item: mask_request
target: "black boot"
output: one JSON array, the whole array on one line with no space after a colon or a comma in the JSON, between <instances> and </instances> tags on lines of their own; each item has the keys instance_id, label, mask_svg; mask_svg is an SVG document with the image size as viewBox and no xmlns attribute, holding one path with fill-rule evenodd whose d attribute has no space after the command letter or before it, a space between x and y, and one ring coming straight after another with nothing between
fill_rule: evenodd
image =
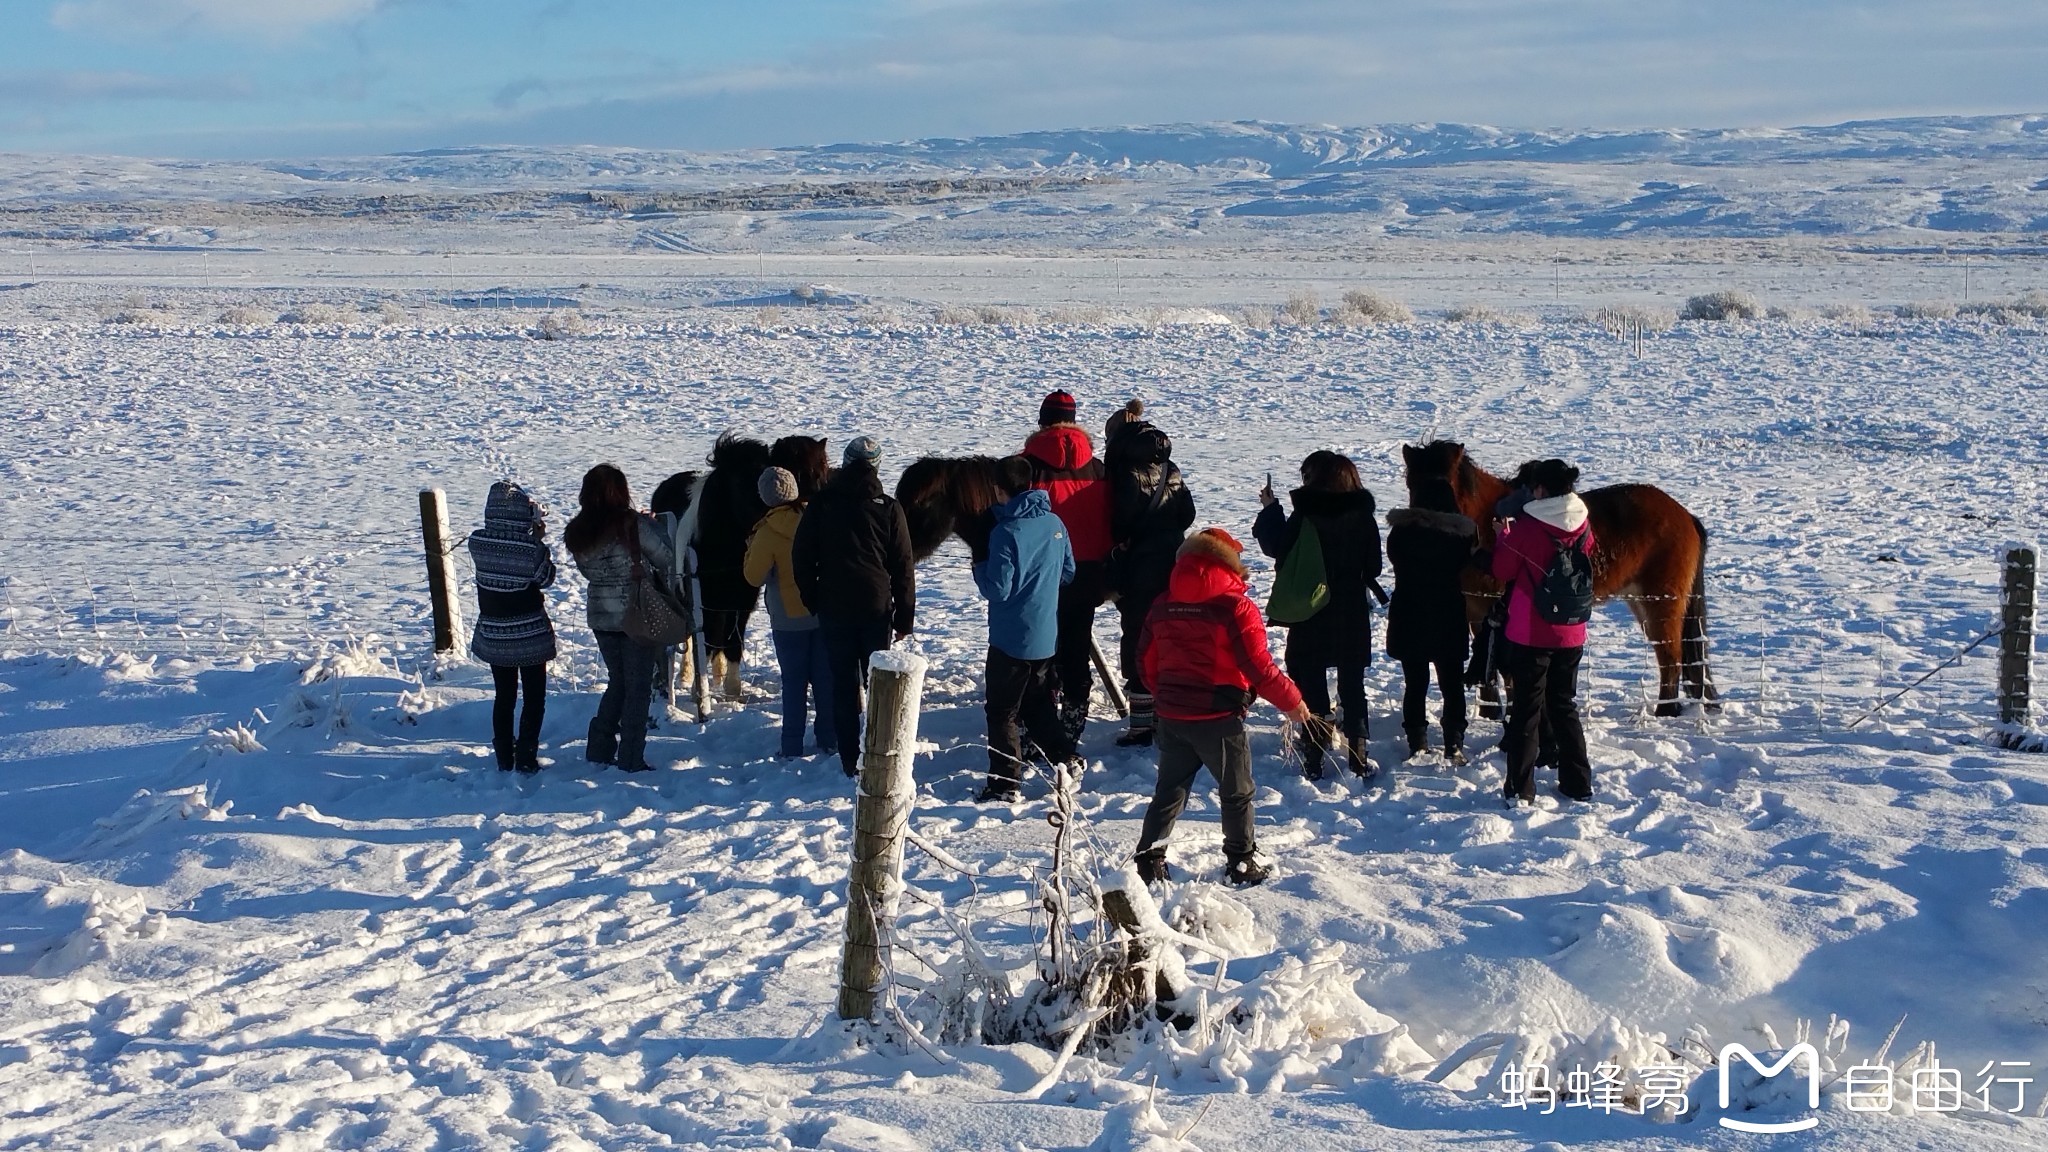
<instances>
[{"instance_id":1,"label":"black boot","mask_svg":"<svg viewBox=\"0 0 2048 1152\"><path fill-rule=\"evenodd\" d=\"M1131 711L1127 730L1116 738L1115 743L1120 747L1152 746L1156 722L1153 699L1150 694L1133 689L1129 691L1128 698Z\"/></svg>"},{"instance_id":2,"label":"black boot","mask_svg":"<svg viewBox=\"0 0 2048 1152\"><path fill-rule=\"evenodd\" d=\"M1355 718L1346 717L1344 727L1348 764L1351 771L1361 778L1369 778L1376 774L1377 768L1370 759L1368 746L1369 732L1366 721L1363 717Z\"/></svg>"},{"instance_id":3,"label":"black boot","mask_svg":"<svg viewBox=\"0 0 2048 1152\"><path fill-rule=\"evenodd\" d=\"M501 771L511 771L515 765L515 750L511 742L494 739L493 745L497 768Z\"/></svg>"},{"instance_id":4,"label":"black boot","mask_svg":"<svg viewBox=\"0 0 2048 1152\"><path fill-rule=\"evenodd\" d=\"M1445 731L1444 736L1444 755L1449 764L1462 766L1467 763L1467 758L1462 748L1464 736L1463 732L1455 732Z\"/></svg>"},{"instance_id":5,"label":"black boot","mask_svg":"<svg viewBox=\"0 0 2048 1152\"><path fill-rule=\"evenodd\" d=\"M1428 749L1427 727L1409 727L1404 729L1408 743L1408 759L1413 759L1425 753Z\"/></svg>"},{"instance_id":6,"label":"black boot","mask_svg":"<svg viewBox=\"0 0 2048 1152\"><path fill-rule=\"evenodd\" d=\"M519 772L531 774L540 771L541 766L538 759L537 744L529 742L522 741L515 747L514 766Z\"/></svg>"},{"instance_id":7,"label":"black boot","mask_svg":"<svg viewBox=\"0 0 2048 1152\"><path fill-rule=\"evenodd\" d=\"M1323 768L1327 747L1327 733L1331 731L1333 726L1328 716L1317 716L1297 730L1301 746L1304 779L1317 782L1323 778Z\"/></svg>"},{"instance_id":8,"label":"black boot","mask_svg":"<svg viewBox=\"0 0 2048 1152\"><path fill-rule=\"evenodd\" d=\"M1251 854L1232 857L1228 860L1225 876L1229 883L1239 886L1254 886L1262 883L1271 876L1271 868Z\"/></svg>"}]
</instances>

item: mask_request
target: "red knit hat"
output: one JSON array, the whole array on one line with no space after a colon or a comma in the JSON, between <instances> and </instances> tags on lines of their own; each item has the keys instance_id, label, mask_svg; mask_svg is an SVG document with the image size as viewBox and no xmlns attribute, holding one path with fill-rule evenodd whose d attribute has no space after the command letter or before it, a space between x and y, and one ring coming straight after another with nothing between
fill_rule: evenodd
<instances>
[{"instance_id":1,"label":"red knit hat","mask_svg":"<svg viewBox=\"0 0 2048 1152\"><path fill-rule=\"evenodd\" d=\"M1073 394L1063 390L1051 392L1043 401L1039 413L1039 426L1044 427L1056 424L1074 422L1077 414L1077 404Z\"/></svg>"}]
</instances>

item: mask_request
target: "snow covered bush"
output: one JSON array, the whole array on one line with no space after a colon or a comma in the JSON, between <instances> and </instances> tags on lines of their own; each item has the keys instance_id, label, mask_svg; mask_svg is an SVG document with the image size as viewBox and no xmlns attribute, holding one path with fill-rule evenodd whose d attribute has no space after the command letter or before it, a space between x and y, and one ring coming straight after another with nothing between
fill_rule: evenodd
<instances>
[{"instance_id":1,"label":"snow covered bush","mask_svg":"<svg viewBox=\"0 0 2048 1152\"><path fill-rule=\"evenodd\" d=\"M280 322L305 326L324 327L336 327L344 325L352 318L350 311L334 305L316 302L310 302L299 305L279 318Z\"/></svg>"},{"instance_id":2,"label":"snow covered bush","mask_svg":"<svg viewBox=\"0 0 2048 1152\"><path fill-rule=\"evenodd\" d=\"M1765 307L1754 295L1737 290L1723 290L1694 296L1688 299L1679 318L1691 321L1713 321L1717 322L1758 320L1765 317Z\"/></svg>"},{"instance_id":3,"label":"snow covered bush","mask_svg":"<svg viewBox=\"0 0 2048 1152\"><path fill-rule=\"evenodd\" d=\"M1676 318L1671 311L1634 305L1610 305L1601 308L1587 316L1588 321L1613 335L1622 335L1637 330L1649 333L1665 332L1673 327Z\"/></svg>"},{"instance_id":4,"label":"snow covered bush","mask_svg":"<svg viewBox=\"0 0 2048 1152\"><path fill-rule=\"evenodd\" d=\"M247 328L269 327L277 321L277 314L270 310L253 305L237 305L222 311L216 322L224 326Z\"/></svg>"},{"instance_id":5,"label":"snow covered bush","mask_svg":"<svg viewBox=\"0 0 2048 1152\"><path fill-rule=\"evenodd\" d=\"M1245 307L1238 314L1238 323L1244 328L1256 331L1263 331L1275 327L1277 317L1273 309L1261 307Z\"/></svg>"},{"instance_id":6,"label":"snow covered bush","mask_svg":"<svg viewBox=\"0 0 2048 1152\"><path fill-rule=\"evenodd\" d=\"M2001 324L2013 324L2048 318L2048 292L2033 290L2014 300L1974 303L1961 309L1962 313L1986 318Z\"/></svg>"},{"instance_id":7,"label":"snow covered bush","mask_svg":"<svg viewBox=\"0 0 2048 1152\"><path fill-rule=\"evenodd\" d=\"M409 318L404 308L395 301L385 300L374 309L365 308L365 315L374 323L384 326L402 326Z\"/></svg>"},{"instance_id":8,"label":"snow covered bush","mask_svg":"<svg viewBox=\"0 0 2048 1152\"><path fill-rule=\"evenodd\" d=\"M1405 304L1389 295L1371 289L1354 289L1344 293L1341 306L1332 317L1332 322L1355 325L1407 324L1415 322L1414 314Z\"/></svg>"},{"instance_id":9,"label":"snow covered bush","mask_svg":"<svg viewBox=\"0 0 2048 1152\"><path fill-rule=\"evenodd\" d=\"M1944 320L1956 318L1959 309L1953 302L1942 300L1912 302L1895 306L1892 312L1901 319L1933 320Z\"/></svg>"},{"instance_id":10,"label":"snow covered bush","mask_svg":"<svg viewBox=\"0 0 2048 1152\"><path fill-rule=\"evenodd\" d=\"M1482 303L1468 303L1455 306L1446 311L1445 318L1448 323L1489 326L1504 326L1520 328L1531 327L1534 319L1523 314L1507 312Z\"/></svg>"},{"instance_id":11,"label":"snow covered bush","mask_svg":"<svg viewBox=\"0 0 2048 1152\"><path fill-rule=\"evenodd\" d=\"M573 311L556 311L543 316L536 327L536 333L541 339L553 341L566 340L585 334L585 325L580 313Z\"/></svg>"},{"instance_id":12,"label":"snow covered bush","mask_svg":"<svg viewBox=\"0 0 2048 1152\"><path fill-rule=\"evenodd\" d=\"M1874 317L1869 308L1861 304L1839 304L1827 306L1821 309L1821 315L1827 320L1847 326L1864 327L1873 323Z\"/></svg>"},{"instance_id":13,"label":"snow covered bush","mask_svg":"<svg viewBox=\"0 0 2048 1152\"><path fill-rule=\"evenodd\" d=\"M163 306L153 304L141 295L130 295L117 304L103 305L97 308L101 318L108 323L155 327L163 327L175 323L177 318L175 312Z\"/></svg>"},{"instance_id":14,"label":"snow covered bush","mask_svg":"<svg viewBox=\"0 0 2048 1152\"><path fill-rule=\"evenodd\" d=\"M1292 295L1281 308L1279 315L1284 322L1295 325L1310 326L1317 324L1321 318L1320 302L1313 292Z\"/></svg>"},{"instance_id":15,"label":"snow covered bush","mask_svg":"<svg viewBox=\"0 0 2048 1152\"><path fill-rule=\"evenodd\" d=\"M1766 312L1767 319L1796 323L1808 323L1819 319L1819 313L1812 309L1800 306L1789 306L1771 305Z\"/></svg>"},{"instance_id":16,"label":"snow covered bush","mask_svg":"<svg viewBox=\"0 0 2048 1152\"><path fill-rule=\"evenodd\" d=\"M937 322L943 325L970 327L983 325L1004 326L1022 323L1025 319L1012 310L992 305L968 306L948 306L938 313Z\"/></svg>"}]
</instances>

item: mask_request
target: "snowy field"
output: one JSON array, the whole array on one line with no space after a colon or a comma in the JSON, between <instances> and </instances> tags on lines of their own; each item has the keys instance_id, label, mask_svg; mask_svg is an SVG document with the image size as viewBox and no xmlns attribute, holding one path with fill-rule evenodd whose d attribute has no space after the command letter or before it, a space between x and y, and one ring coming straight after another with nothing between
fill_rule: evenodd
<instances>
[{"instance_id":1,"label":"snowy field","mask_svg":"<svg viewBox=\"0 0 2048 1152\"><path fill-rule=\"evenodd\" d=\"M1848 722L1990 626L2000 543L2041 532L2045 334L2035 326L1892 321L1685 325L1634 346L1588 325L1335 327L621 326L553 342L502 329L160 330L97 324L13 329L3 376L16 419L0 492L13 649L0 666L0 757L5 760L0 1146L1123 1148L1298 1148L1759 1143L1716 1127L1574 1111L1535 1116L1486 1098L1488 1059L1425 1079L1459 1045L1492 1031L1590 1038L1628 1054L1779 1038L1847 1022L1839 1065L1869 1057L1903 1016L1891 1061L1928 1042L1977 1089L1986 1061L2048 1062L2048 982L2041 976L2048 761L1993 749L1987 648L1853 730ZM1284 762L1270 715L1257 719L1262 840L1281 874L1262 890L1226 892L1213 801L1199 799L1183 825L1170 910L1234 956L1227 981L1259 979L1265 1023L1073 1063L1057 1087L1026 1101L1052 1054L1030 1046L860 1049L830 1024L848 845L849 787L830 762L780 763L763 703L657 733L652 778L589 771L578 746L599 679L573 576L551 599L566 644L545 738L554 766L525 785L490 768L484 670L427 659L413 491L440 484L467 525L496 475L519 476L565 516L588 463L618 460L642 494L727 428L882 437L892 472L914 451L999 451L1021 440L1044 390L1073 388L1091 425L1133 393L1171 430L1204 519L1246 529L1259 483L1321 445L1353 453L1384 508L1399 503L1398 446L1434 432L1503 468L1540 451L1581 461L1592 481L1653 480L1674 490L1710 525L1715 648L1726 713L1665 723L1643 715L1647 655L1617 611L1596 625L1590 685L1599 803L1503 817L1492 723L1476 725L1474 765L1402 764L1373 787L1305 784ZM912 881L975 919L987 950L1025 968L1033 879L1051 849L1043 804L977 810L981 615L957 548L923 567L917 648L932 657L915 828L981 874L977 889L913 850ZM1954 1118L1823 1110L1823 1131L1854 1147L2038 1148L2042 1121L2002 1122L2016 1088L1991 1084L1993 1111ZM1099 703L1083 809L1110 858L1129 850L1150 784L1147 756L1115 749ZM927 907L907 904L905 936L932 963L959 946ZM1376 755L1397 760L1391 671L1374 670ZM755 633L751 684L773 689L765 634ZM1690 1095L1711 1114L1711 1074Z\"/></svg>"},{"instance_id":2,"label":"snowy field","mask_svg":"<svg viewBox=\"0 0 2048 1152\"><path fill-rule=\"evenodd\" d=\"M0 1148L817 1148L838 1150L1808 1148L2006 1152L2048 1143L2048 759L1994 746L1993 644L2001 547L2048 535L2048 320L1888 307L2040 291L2040 117L1799 130L1774 136L1153 132L711 157L493 151L267 167L0 159L0 392L10 416L0 487ZM431 654L415 493L441 486L463 532L495 478L517 477L552 506L556 540L589 464L620 463L641 499L726 431L880 437L888 479L916 454L1013 451L1052 387L1075 391L1088 428L1133 395L1170 431L1202 518L1247 538L1259 485L1324 446L1353 454L1383 510L1401 505L1400 445L1442 436L1500 471L1539 453L1577 461L1589 481L1663 484L1706 522L1718 715L1651 719L1649 654L1619 606L1595 620L1585 685L1597 802L1502 814L1497 723L1475 722L1472 765L1399 761L1396 668L1371 670L1376 782L1303 782L1269 710L1254 714L1261 842L1278 875L1258 890L1225 888L1214 795L1198 795L1180 826L1164 908L1206 999L1195 1028L1147 1031L1075 1056L959 1035L960 923L1016 990L1027 982L1053 838L1043 780L1017 808L981 808L983 613L957 545L922 566L915 649L929 658L912 848L897 970L902 1025L850 1032L834 1020L852 796L835 762L776 760L773 658L757 617L743 706L721 705L708 726L664 718L643 777L590 769L580 746L602 679L572 565L549 598L561 641L538 778L510 779L491 766L487 670ZM463 206L438 218L274 213L263 197L606 187L706 191L788 179L912 178L988 167L1118 180L1039 196L659 218ZM1499 1053L1557 1066L1676 1067L1686 1113L1508 1106ZM1098 696L1080 802L1087 844L1113 869L1132 848L1153 775ZM1750 1136L1717 1121L1806 1119L1804 1100L1751 1088L1724 1113L1711 1060L1725 1043L1779 1051L1807 1037L1826 1058L1817 1132ZM1781 315L1619 336L1584 317L1608 305L1675 310L1691 293L1755 291ZM1395 293L1421 318L1386 326L1276 323L1276 305L1365 286ZM1849 1109L1839 1077L1857 1063L1889 1068L1901 1098L1888 1113ZM1906 1085L1935 1064L1959 1071L1958 1111L1915 1110ZM1510 312L1504 323L1452 323L1444 312L1478 302ZM1223 209L1286 201L1286 219ZM1463 206L1420 211L1451 185Z\"/></svg>"}]
</instances>

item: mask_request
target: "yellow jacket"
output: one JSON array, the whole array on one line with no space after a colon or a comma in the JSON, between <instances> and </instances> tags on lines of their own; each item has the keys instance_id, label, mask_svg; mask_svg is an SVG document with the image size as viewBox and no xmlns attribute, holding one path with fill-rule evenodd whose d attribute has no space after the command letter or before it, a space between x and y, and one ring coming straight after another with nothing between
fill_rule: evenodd
<instances>
[{"instance_id":1,"label":"yellow jacket","mask_svg":"<svg viewBox=\"0 0 2048 1152\"><path fill-rule=\"evenodd\" d=\"M772 627L778 630L812 627L811 614L802 601L794 578L792 556L793 541L802 513L801 505L782 505L769 510L757 524L750 536L744 560L744 576L752 585L765 586Z\"/></svg>"}]
</instances>

